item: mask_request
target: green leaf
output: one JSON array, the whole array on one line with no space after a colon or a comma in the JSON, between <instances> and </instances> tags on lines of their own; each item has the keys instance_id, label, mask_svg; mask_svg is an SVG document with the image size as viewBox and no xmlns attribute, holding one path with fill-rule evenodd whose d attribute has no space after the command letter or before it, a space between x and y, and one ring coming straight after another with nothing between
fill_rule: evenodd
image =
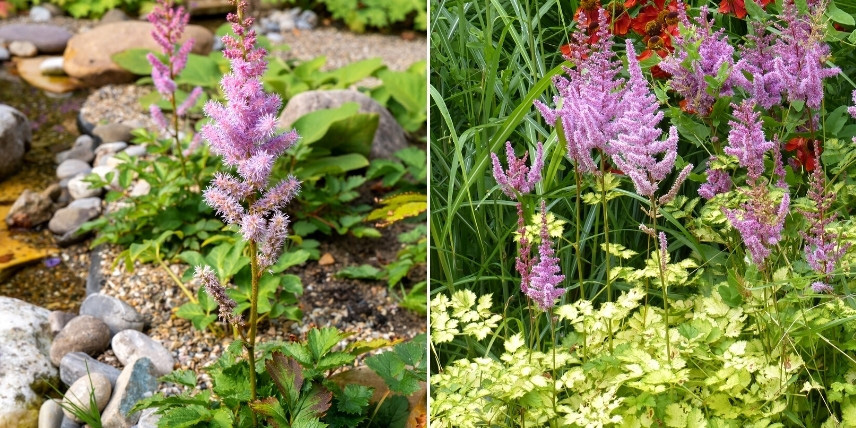
<instances>
[{"instance_id":1,"label":"green leaf","mask_svg":"<svg viewBox=\"0 0 856 428\"><path fill-rule=\"evenodd\" d=\"M333 352L321 358L316 365L316 369L320 371L325 371L346 366L352 363L355 359L355 357L349 353L343 352Z\"/></svg>"},{"instance_id":2,"label":"green leaf","mask_svg":"<svg viewBox=\"0 0 856 428\"><path fill-rule=\"evenodd\" d=\"M316 419L321 417L331 407L332 394L321 386L315 386L306 396L300 408L295 416L295 422L294 427L302 426L309 427L325 427Z\"/></svg>"},{"instance_id":3,"label":"green leaf","mask_svg":"<svg viewBox=\"0 0 856 428\"><path fill-rule=\"evenodd\" d=\"M294 234L301 236L307 236L319 229L315 225L305 220L301 220L294 223L292 227Z\"/></svg>"},{"instance_id":4,"label":"green leaf","mask_svg":"<svg viewBox=\"0 0 856 428\"><path fill-rule=\"evenodd\" d=\"M359 107L357 103L352 102L343 104L338 108L318 110L308 113L296 120L292 126L301 136L301 145L310 145L320 140L327 132L331 125L337 121L345 119L358 113Z\"/></svg>"},{"instance_id":5,"label":"green leaf","mask_svg":"<svg viewBox=\"0 0 856 428\"><path fill-rule=\"evenodd\" d=\"M382 272L381 270L373 266L366 264L359 266L349 266L339 271L336 275L338 277L361 279L380 279Z\"/></svg>"},{"instance_id":6,"label":"green leaf","mask_svg":"<svg viewBox=\"0 0 856 428\"><path fill-rule=\"evenodd\" d=\"M284 252L280 257L276 264L270 267L270 271L274 273L280 273L294 266L300 265L304 263L309 259L310 255L308 251L301 249Z\"/></svg>"},{"instance_id":7,"label":"green leaf","mask_svg":"<svg viewBox=\"0 0 856 428\"><path fill-rule=\"evenodd\" d=\"M369 427L384 428L405 428L409 414L409 402L404 396L392 396L387 398L378 410Z\"/></svg>"},{"instance_id":8,"label":"green leaf","mask_svg":"<svg viewBox=\"0 0 856 428\"><path fill-rule=\"evenodd\" d=\"M289 408L296 408L304 380L303 370L298 361L279 352L275 352L270 360L266 361L265 366L267 371L286 401Z\"/></svg>"},{"instance_id":9,"label":"green leaf","mask_svg":"<svg viewBox=\"0 0 856 428\"><path fill-rule=\"evenodd\" d=\"M197 377L195 372L191 370L176 370L172 372L163 376L158 380L161 382L170 382L190 387L195 387L197 384Z\"/></svg>"},{"instance_id":10,"label":"green leaf","mask_svg":"<svg viewBox=\"0 0 856 428\"><path fill-rule=\"evenodd\" d=\"M364 226L360 226L351 229L350 231L355 237L360 238L379 238L383 236L376 228Z\"/></svg>"},{"instance_id":11,"label":"green leaf","mask_svg":"<svg viewBox=\"0 0 856 428\"><path fill-rule=\"evenodd\" d=\"M247 241L240 240L235 243L223 243L213 248L205 258L208 265L214 268L222 284L227 284L229 279L240 271L240 269L249 264L249 258L243 256L243 250Z\"/></svg>"},{"instance_id":12,"label":"green leaf","mask_svg":"<svg viewBox=\"0 0 856 428\"><path fill-rule=\"evenodd\" d=\"M733 308L740 306L743 300L742 296L735 286L730 284L728 285L723 284L718 287L718 291L724 302Z\"/></svg>"},{"instance_id":13,"label":"green leaf","mask_svg":"<svg viewBox=\"0 0 856 428\"><path fill-rule=\"evenodd\" d=\"M360 61L354 62L327 73L337 82L332 86L335 88L344 89L370 76L378 70L384 67L382 58L370 58Z\"/></svg>"},{"instance_id":14,"label":"green leaf","mask_svg":"<svg viewBox=\"0 0 856 428\"><path fill-rule=\"evenodd\" d=\"M397 345L392 349L398 357L400 357L405 364L413 367L418 370L426 370L426 359L427 337L425 333L423 333L416 336L409 341Z\"/></svg>"},{"instance_id":15,"label":"green leaf","mask_svg":"<svg viewBox=\"0 0 856 428\"><path fill-rule=\"evenodd\" d=\"M223 399L227 405L236 407L242 403L247 403L250 399L249 368L247 362L241 362L224 368L220 372L212 373L213 387L213 392Z\"/></svg>"},{"instance_id":16,"label":"green leaf","mask_svg":"<svg viewBox=\"0 0 856 428\"><path fill-rule=\"evenodd\" d=\"M359 154L365 157L369 156L374 138L379 122L379 114L375 113L356 113L333 122L323 137L314 143L315 147L329 150L333 154L341 154L352 153Z\"/></svg>"},{"instance_id":17,"label":"green leaf","mask_svg":"<svg viewBox=\"0 0 856 428\"><path fill-rule=\"evenodd\" d=\"M369 162L365 156L354 153L337 156L330 156L304 162L295 174L300 179L306 181L321 178L325 175L334 174L342 174L369 166Z\"/></svg>"},{"instance_id":18,"label":"green leaf","mask_svg":"<svg viewBox=\"0 0 856 428\"><path fill-rule=\"evenodd\" d=\"M302 281L300 277L296 275L291 274L281 275L281 287L283 291L297 295L303 295L303 290Z\"/></svg>"},{"instance_id":19,"label":"green leaf","mask_svg":"<svg viewBox=\"0 0 856 428\"><path fill-rule=\"evenodd\" d=\"M197 292L197 295L201 309L208 313L212 311L217 309L218 303L215 299L208 294L205 287L200 287Z\"/></svg>"},{"instance_id":20,"label":"green leaf","mask_svg":"<svg viewBox=\"0 0 856 428\"><path fill-rule=\"evenodd\" d=\"M853 16L844 11L840 9L836 6L835 2L830 2L827 8L826 12L830 19L835 22L849 26L856 25L856 21Z\"/></svg>"},{"instance_id":21,"label":"green leaf","mask_svg":"<svg viewBox=\"0 0 856 428\"><path fill-rule=\"evenodd\" d=\"M397 355L393 352L386 352L372 356L366 359L366 365L378 374L385 382L389 386L390 390L406 396L418 391L420 387L418 379L408 373L405 362Z\"/></svg>"},{"instance_id":22,"label":"green leaf","mask_svg":"<svg viewBox=\"0 0 856 428\"><path fill-rule=\"evenodd\" d=\"M188 56L186 67L175 79L177 84L186 84L192 86L200 86L206 88L217 88L221 79L222 74L216 61L207 56L203 56L191 53Z\"/></svg>"},{"instance_id":23,"label":"green leaf","mask_svg":"<svg viewBox=\"0 0 856 428\"><path fill-rule=\"evenodd\" d=\"M347 337L347 335L342 334L339 330L333 327L326 327L319 329L313 329L309 331L307 345L315 361L319 361L319 359L333 348L340 341Z\"/></svg>"},{"instance_id":24,"label":"green leaf","mask_svg":"<svg viewBox=\"0 0 856 428\"><path fill-rule=\"evenodd\" d=\"M289 428L290 426L285 411L275 397L268 397L261 400L257 400L249 403L250 408L255 412L265 417L268 422L275 428Z\"/></svg>"},{"instance_id":25,"label":"green leaf","mask_svg":"<svg viewBox=\"0 0 856 428\"><path fill-rule=\"evenodd\" d=\"M308 367L314 366L311 352L309 350L307 345L295 342L291 342L289 343L285 343L282 347L282 352L288 356L293 358L298 361L302 365Z\"/></svg>"},{"instance_id":26,"label":"green leaf","mask_svg":"<svg viewBox=\"0 0 856 428\"><path fill-rule=\"evenodd\" d=\"M179 307L176 312L176 316L191 321L194 327L198 330L204 330L209 325L217 319L217 316L213 314L207 314L199 303L188 302Z\"/></svg>"},{"instance_id":27,"label":"green leaf","mask_svg":"<svg viewBox=\"0 0 856 428\"><path fill-rule=\"evenodd\" d=\"M164 413L159 422L159 426L167 426L173 428L187 428L192 427L199 423L206 421L210 416L210 411L202 406L194 405L173 408Z\"/></svg>"},{"instance_id":28,"label":"green leaf","mask_svg":"<svg viewBox=\"0 0 856 428\"><path fill-rule=\"evenodd\" d=\"M359 415L363 413L367 407L370 400L373 394L373 389L363 385L349 384L343 388L343 394L338 397L337 409L342 412L354 415Z\"/></svg>"},{"instance_id":29,"label":"green leaf","mask_svg":"<svg viewBox=\"0 0 856 428\"><path fill-rule=\"evenodd\" d=\"M112 61L124 69L136 75L151 75L152 71L152 67L147 58L147 54L153 51L149 49L139 48L134 48L122 51L111 56ZM159 59L164 60L162 55L155 54Z\"/></svg>"}]
</instances>

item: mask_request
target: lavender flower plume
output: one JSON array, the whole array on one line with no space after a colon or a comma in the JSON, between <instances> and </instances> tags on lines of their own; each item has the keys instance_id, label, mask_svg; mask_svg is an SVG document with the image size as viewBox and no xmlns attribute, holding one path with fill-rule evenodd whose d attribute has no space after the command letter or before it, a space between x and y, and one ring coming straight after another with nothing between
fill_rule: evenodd
<instances>
[{"instance_id":1,"label":"lavender flower plume","mask_svg":"<svg viewBox=\"0 0 856 428\"><path fill-rule=\"evenodd\" d=\"M231 72L223 77L221 82L226 100L226 105L212 100L207 103L204 110L213 121L204 126L201 133L210 144L213 152L222 156L224 164L236 167L237 177L222 173L216 176L204 193L205 200L230 224L238 224L244 239L257 245L260 268L265 269L275 263L280 254L287 235L288 218L281 211L299 191L300 182L291 175L270 188L268 182L276 159L298 140L297 132L277 132L274 118L282 100L277 95L265 93L260 79L266 68L265 51L255 46L256 34L252 28L252 18L240 19L234 14L229 14L228 18L236 37L225 36L223 40L225 47L224 56L230 60ZM238 4L239 12L247 6L242 2Z\"/></svg>"},{"instance_id":2,"label":"lavender flower plume","mask_svg":"<svg viewBox=\"0 0 856 428\"><path fill-rule=\"evenodd\" d=\"M730 223L740 234L754 264L761 267L771 252L770 248L776 245L780 241L785 219L790 205L790 194L785 192L777 208L767 192L766 187L756 184L748 194L749 200L741 205L739 209L728 209L723 207L723 212Z\"/></svg>"},{"instance_id":3,"label":"lavender flower plume","mask_svg":"<svg viewBox=\"0 0 856 428\"><path fill-rule=\"evenodd\" d=\"M714 32L712 22L707 19L707 7L703 5L699 17L690 24L684 9L679 9L679 15L688 28L689 34L685 37L678 37L676 50L660 62L659 67L664 71L672 75L669 81L670 87L685 98L687 108L706 116L709 113L717 96L733 95L733 88L738 81L735 76L740 73L733 59L734 50L723 29ZM722 69L727 73L717 95L708 93L709 85L706 78L717 77ZM688 51L697 45L697 58L691 57Z\"/></svg>"},{"instance_id":4,"label":"lavender flower plume","mask_svg":"<svg viewBox=\"0 0 856 428\"><path fill-rule=\"evenodd\" d=\"M852 98L854 105L847 108L850 115L854 118L856 118L856 90L854 90L852 94Z\"/></svg>"},{"instance_id":5,"label":"lavender flower plume","mask_svg":"<svg viewBox=\"0 0 856 428\"><path fill-rule=\"evenodd\" d=\"M594 172L598 169L592 156L592 150L608 151L608 142L615 138L616 132L614 123L621 110L623 79L618 77L623 65L612 49L613 43L605 11L599 8L596 41L589 46L585 13L581 14L577 27L573 35L574 42L580 49L572 49L571 60L576 64L575 68L564 68L568 77L556 76L553 80L558 94L553 101L556 108L551 108L536 99L534 104L548 124L554 126L561 125L567 140L567 153L580 172L587 173Z\"/></svg>"},{"instance_id":6,"label":"lavender flower plume","mask_svg":"<svg viewBox=\"0 0 856 428\"><path fill-rule=\"evenodd\" d=\"M662 132L658 126L664 115L659 109L659 105L642 74L631 40L626 40L626 47L630 77L622 97L622 114L616 118L614 126L617 135L609 141L608 152L616 166L632 179L637 194L651 198L657 190L660 182L672 172L677 155L678 132L674 126L670 127L669 134L665 140L660 139Z\"/></svg>"},{"instance_id":7,"label":"lavender flower plume","mask_svg":"<svg viewBox=\"0 0 856 428\"><path fill-rule=\"evenodd\" d=\"M539 261L532 269L532 273L531 282L528 289L523 292L533 300L534 300L541 310L546 311L555 306L555 300L563 295L567 290L563 288L556 288L566 277L560 273L558 263L559 259L555 257L551 242L547 225L547 216L545 202L541 201L541 207L542 221L540 235L541 239L541 243L538 250L539 254Z\"/></svg>"},{"instance_id":8,"label":"lavender flower plume","mask_svg":"<svg viewBox=\"0 0 856 428\"><path fill-rule=\"evenodd\" d=\"M776 105L780 104L782 100L783 82L776 69L775 64L776 55L773 48L775 37L772 33L767 32L764 24L758 21L753 21L753 28L754 34L746 35L747 43L741 44L739 48L739 55L740 59L736 65L736 68L752 76L751 80L745 77L743 73L734 73L737 84L745 89L756 103L765 109L769 109Z\"/></svg>"},{"instance_id":9,"label":"lavender flower plume","mask_svg":"<svg viewBox=\"0 0 856 428\"><path fill-rule=\"evenodd\" d=\"M835 200L835 194L825 190L826 176L821 165L819 145L815 145L814 154L818 166L814 170L809 179L809 188L807 192L807 197L815 203L815 211L797 209L809 222L809 228L807 232L801 232L801 236L805 239L804 252L806 261L813 270L824 277L822 284L830 289L823 288L819 290L812 285L816 292L831 291L831 287L828 284L838 263L850 246L850 243L838 244L836 238L828 229L828 225L836 219L837 213L832 212L832 206Z\"/></svg>"},{"instance_id":10,"label":"lavender flower plume","mask_svg":"<svg viewBox=\"0 0 856 428\"><path fill-rule=\"evenodd\" d=\"M711 157L708 161L707 178L706 182L698 189L698 194L704 198L709 200L721 193L724 193L730 190L733 184L730 176L727 171L719 169L711 169L710 164L714 157Z\"/></svg>"},{"instance_id":11,"label":"lavender flower plume","mask_svg":"<svg viewBox=\"0 0 856 428\"><path fill-rule=\"evenodd\" d=\"M823 3L809 8L808 16L801 16L793 0L784 0L781 22L774 25L781 34L773 47L777 56L774 61L774 67L790 102L803 101L809 108L816 109L820 107L823 96L823 79L837 75L841 70L837 67L825 68L824 64L830 55L830 48L824 41L826 33Z\"/></svg>"},{"instance_id":12,"label":"lavender flower plume","mask_svg":"<svg viewBox=\"0 0 856 428\"><path fill-rule=\"evenodd\" d=\"M728 137L728 146L724 148L724 153L738 157L740 167L747 168L749 178L754 181L758 179L764 171L764 153L775 148L775 143L766 140L763 131L759 113L754 111L754 102L750 100L745 100L738 106L734 106L734 115L737 121L728 121L731 128Z\"/></svg>"},{"instance_id":13,"label":"lavender flower plume","mask_svg":"<svg viewBox=\"0 0 856 428\"><path fill-rule=\"evenodd\" d=\"M508 164L507 170L503 171L498 157L493 152L491 155L493 166L493 176L503 192L510 198L517 199L517 195L531 192L534 188L535 184L541 180L541 171L543 167L543 148L540 142L537 145L535 158L531 168L525 164L528 156L528 152L518 159L515 155L510 142L506 142L506 156Z\"/></svg>"},{"instance_id":14,"label":"lavender flower plume","mask_svg":"<svg viewBox=\"0 0 856 428\"><path fill-rule=\"evenodd\" d=\"M216 276L212 268L208 266L195 266L194 278L202 282L207 292L219 305L219 318L234 325L239 325L243 323L242 317L233 311L237 306L236 302L226 294L225 289Z\"/></svg>"}]
</instances>

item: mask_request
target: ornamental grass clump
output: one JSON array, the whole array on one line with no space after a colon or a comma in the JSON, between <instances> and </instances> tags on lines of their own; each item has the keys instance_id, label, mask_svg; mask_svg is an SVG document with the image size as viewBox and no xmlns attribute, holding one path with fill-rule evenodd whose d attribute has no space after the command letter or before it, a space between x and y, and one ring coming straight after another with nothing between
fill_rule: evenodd
<instances>
[{"instance_id":1,"label":"ornamental grass clump","mask_svg":"<svg viewBox=\"0 0 856 428\"><path fill-rule=\"evenodd\" d=\"M224 36L224 56L230 60L231 72L223 77L221 83L226 102L209 101L203 110L213 120L203 127L201 133L209 143L212 152L221 156L224 164L235 169L237 176L219 172L204 193L205 200L228 223L240 226L241 235L249 244L252 286L249 318L246 323L231 310L237 305L227 294L209 266L197 266L196 275L220 306L220 316L235 326L244 341L249 367L251 400L257 399L255 364L255 349L258 308L259 282L266 269L275 263L280 255L287 236L288 218L282 210L298 192L301 184L292 175L271 187L268 182L275 160L299 140L296 131L280 132L276 130L276 114L282 102L278 95L265 93L260 79L266 68L265 50L256 46L256 34L252 28L253 18L245 17L246 3L242 0L237 3L237 14L229 14L227 18L236 37Z\"/></svg>"}]
</instances>

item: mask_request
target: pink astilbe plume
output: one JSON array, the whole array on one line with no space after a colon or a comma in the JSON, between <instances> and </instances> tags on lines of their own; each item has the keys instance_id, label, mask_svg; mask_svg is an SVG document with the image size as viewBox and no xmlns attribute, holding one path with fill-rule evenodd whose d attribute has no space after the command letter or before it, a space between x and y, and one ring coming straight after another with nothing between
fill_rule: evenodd
<instances>
[{"instance_id":1,"label":"pink astilbe plume","mask_svg":"<svg viewBox=\"0 0 856 428\"><path fill-rule=\"evenodd\" d=\"M715 158L716 157L711 157L707 162L707 181L698 189L698 194L704 198L709 200L719 194L727 192L730 190L733 184L731 177L727 171L720 169L713 169L710 165Z\"/></svg>"},{"instance_id":2,"label":"pink astilbe plume","mask_svg":"<svg viewBox=\"0 0 856 428\"><path fill-rule=\"evenodd\" d=\"M195 266L194 277L202 282L207 292L219 305L219 318L232 324L237 325L243 324L243 319L239 314L235 314L234 310L237 306L236 302L230 297L226 293L225 289L216 276L212 268L208 266Z\"/></svg>"},{"instance_id":3,"label":"pink astilbe plume","mask_svg":"<svg viewBox=\"0 0 856 428\"><path fill-rule=\"evenodd\" d=\"M551 108L536 99L534 104L548 124L552 126L561 125L567 140L567 153L580 172L591 173L599 170L592 156L593 150L608 151L608 142L616 136L615 120L622 110L621 107L623 79L618 77L623 65L612 49L613 40L609 30L606 13L601 7L598 11L599 24L594 43L589 43L590 36L586 32L589 26L584 13L580 15L577 27L573 35L574 43L582 48L571 50L571 60L577 67L564 69L568 77L556 76L552 78L558 94L554 99L555 108Z\"/></svg>"},{"instance_id":4,"label":"pink astilbe plume","mask_svg":"<svg viewBox=\"0 0 856 428\"><path fill-rule=\"evenodd\" d=\"M506 156L508 167L506 171L503 171L499 159L496 154L491 153L493 168L493 176L503 192L510 198L517 199L519 194L525 194L531 192L534 188L535 184L541 180L541 171L543 167L543 147L540 141L537 145L535 158L530 169L526 164L528 153L527 151L519 160L515 155L510 142L506 142Z\"/></svg>"},{"instance_id":5,"label":"pink astilbe plume","mask_svg":"<svg viewBox=\"0 0 856 428\"><path fill-rule=\"evenodd\" d=\"M750 100L745 100L738 106L733 105L736 121L728 121L731 128L728 137L728 146L724 148L724 153L738 157L740 167L747 168L749 178L753 181L758 179L764 171L764 152L776 149L776 143L766 140L760 118L760 114L754 111L754 102Z\"/></svg>"},{"instance_id":6,"label":"pink astilbe plume","mask_svg":"<svg viewBox=\"0 0 856 428\"><path fill-rule=\"evenodd\" d=\"M775 203L771 198L765 186L755 184L748 193L749 200L741 205L739 209L728 209L723 207L723 212L730 223L740 234L754 264L761 267L770 254L771 248L780 242L785 219L789 211L790 203L790 195L786 191L777 207Z\"/></svg>"},{"instance_id":7,"label":"pink astilbe plume","mask_svg":"<svg viewBox=\"0 0 856 428\"><path fill-rule=\"evenodd\" d=\"M623 96L622 108L624 112L615 122L616 137L610 140L608 152L616 166L633 180L636 192L641 196L652 197L657 191L660 183L672 172L677 155L678 134L674 126L670 128L668 138L660 140L662 132L658 126L664 115L659 109L659 105L643 76L631 41L627 39L626 44L630 79L627 84ZM674 187L676 192L683 179L680 179ZM682 175L685 179L692 165Z\"/></svg>"},{"instance_id":8,"label":"pink astilbe plume","mask_svg":"<svg viewBox=\"0 0 856 428\"><path fill-rule=\"evenodd\" d=\"M735 67L743 72L735 74L738 85L745 89L756 103L765 109L769 109L774 106L780 104L782 100L783 82L775 66L776 54L773 47L775 35L766 31L766 25L758 21L753 21L753 28L754 34L746 35L747 43L740 44L739 51L740 59ZM746 78L743 71L751 75L752 79Z\"/></svg>"},{"instance_id":9,"label":"pink astilbe plume","mask_svg":"<svg viewBox=\"0 0 856 428\"><path fill-rule=\"evenodd\" d=\"M255 46L256 34L252 28L252 18L240 20L236 14L229 14L228 19L237 38L224 35L225 55L231 62L231 73L224 76L221 82L226 100L226 104L211 100L205 106L205 113L214 120L203 127L201 134L209 142L213 153L221 155L225 164L235 167L238 177L218 173L204 193L205 199L228 223L239 225L244 239L257 244L259 252L259 266L264 269L276 263L287 235L288 218L282 213L283 209L299 191L300 182L291 175L270 188L268 182L276 159L299 139L295 131L277 132L275 116L282 100L276 95L265 93L260 79L266 68L265 51ZM242 2L237 6L243 11L246 4Z\"/></svg>"},{"instance_id":10,"label":"pink astilbe plume","mask_svg":"<svg viewBox=\"0 0 856 428\"><path fill-rule=\"evenodd\" d=\"M835 236L826 228L838 215L831 210L836 194L825 191L826 177L822 167L816 167L809 179L809 189L807 193L808 198L814 202L816 209L812 211L801 209L797 209L809 222L808 232L800 232L805 241L804 252L807 263L816 272L824 277L824 281L815 282L811 287L816 292L831 292L832 288L829 284L831 277L839 261L850 247L850 243L839 244ZM816 160L820 166L820 147L816 145L814 151Z\"/></svg>"},{"instance_id":11,"label":"pink astilbe plume","mask_svg":"<svg viewBox=\"0 0 856 428\"><path fill-rule=\"evenodd\" d=\"M727 72L727 76L719 89L717 96L733 95L733 88L737 80L734 76L740 73L735 65L733 57L734 50L723 29L713 32L713 23L707 19L707 6L702 6L699 18L690 24L682 7L678 13L690 32L687 37L677 37L677 46L675 51L660 62L659 67L664 71L672 75L669 81L670 87L686 99L686 108L705 116L709 114L716 97L708 93L709 85L706 78L718 76L723 66ZM698 59L691 58L688 51L693 46L697 46Z\"/></svg>"},{"instance_id":12,"label":"pink astilbe plume","mask_svg":"<svg viewBox=\"0 0 856 428\"><path fill-rule=\"evenodd\" d=\"M565 293L566 289L557 287L565 278L558 265L559 259L555 257L547 226L547 215L545 202L541 201L541 223L540 234L541 242L538 249L539 259L538 263L532 268L529 286L523 292L535 302L541 310L546 311L555 306L555 301Z\"/></svg>"},{"instance_id":13,"label":"pink astilbe plume","mask_svg":"<svg viewBox=\"0 0 856 428\"><path fill-rule=\"evenodd\" d=\"M826 68L824 65L830 54L830 48L825 42L826 33L825 1L809 8L809 15L802 16L796 6L794 0L785 0L781 17L782 23L775 23L775 28L781 33L773 47L777 56L774 61L774 66L789 101L803 101L809 108L816 109L820 107L823 96L823 79L837 75L841 70L837 67Z\"/></svg>"}]
</instances>

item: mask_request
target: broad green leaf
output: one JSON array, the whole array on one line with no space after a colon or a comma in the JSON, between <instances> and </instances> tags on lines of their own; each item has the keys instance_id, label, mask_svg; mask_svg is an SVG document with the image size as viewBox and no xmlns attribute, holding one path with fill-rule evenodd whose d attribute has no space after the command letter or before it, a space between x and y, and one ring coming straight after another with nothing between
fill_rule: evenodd
<instances>
[{"instance_id":1,"label":"broad green leaf","mask_svg":"<svg viewBox=\"0 0 856 428\"><path fill-rule=\"evenodd\" d=\"M339 271L335 276L339 277L361 279L378 279L381 277L382 271L374 266L364 264L360 266L349 266Z\"/></svg>"},{"instance_id":2,"label":"broad green leaf","mask_svg":"<svg viewBox=\"0 0 856 428\"><path fill-rule=\"evenodd\" d=\"M302 281L300 277L296 275L291 274L281 275L281 287L283 291L297 295L303 295L303 290Z\"/></svg>"},{"instance_id":3,"label":"broad green leaf","mask_svg":"<svg viewBox=\"0 0 856 428\"><path fill-rule=\"evenodd\" d=\"M274 273L280 273L290 268L304 263L309 259L310 255L308 251L301 249L296 249L283 253L280 257L276 264L270 267L270 271Z\"/></svg>"},{"instance_id":4,"label":"broad green leaf","mask_svg":"<svg viewBox=\"0 0 856 428\"><path fill-rule=\"evenodd\" d=\"M316 370L325 371L346 366L352 363L355 359L355 357L349 353L343 352L333 352L322 357L318 362L316 366Z\"/></svg>"},{"instance_id":5,"label":"broad green leaf","mask_svg":"<svg viewBox=\"0 0 856 428\"><path fill-rule=\"evenodd\" d=\"M347 118L358 113L359 107L356 102L342 104L339 108L317 110L306 114L295 121L292 127L297 130L301 137L300 145L310 145L320 140L325 135L332 124L336 122Z\"/></svg>"},{"instance_id":6,"label":"broad green leaf","mask_svg":"<svg viewBox=\"0 0 856 428\"><path fill-rule=\"evenodd\" d=\"M826 12L830 19L835 22L849 26L856 25L856 21L853 16L844 11L840 9L836 6L835 2L830 2L827 8Z\"/></svg>"},{"instance_id":7,"label":"broad green leaf","mask_svg":"<svg viewBox=\"0 0 856 428\"><path fill-rule=\"evenodd\" d=\"M112 61L124 69L136 75L151 75L152 71L152 67L147 58L147 54L153 51L149 49L139 48L134 48L122 51L111 56ZM164 60L162 55L155 54L159 59Z\"/></svg>"},{"instance_id":8,"label":"broad green leaf","mask_svg":"<svg viewBox=\"0 0 856 428\"><path fill-rule=\"evenodd\" d=\"M296 176L302 180L307 181L323 177L328 174L341 174L363 168L369 166L369 162L365 156L354 153L336 156L331 156L305 162L301 166L296 172Z\"/></svg>"},{"instance_id":9,"label":"broad green leaf","mask_svg":"<svg viewBox=\"0 0 856 428\"><path fill-rule=\"evenodd\" d=\"M267 371L286 401L288 407L293 409L297 406L304 380L303 369L298 361L279 352L275 352L270 360L266 361L265 366Z\"/></svg>"},{"instance_id":10,"label":"broad green leaf","mask_svg":"<svg viewBox=\"0 0 856 428\"><path fill-rule=\"evenodd\" d=\"M176 312L176 316L189 320L197 330L204 330L209 325L216 320L217 316L213 314L207 314L199 303L188 302L179 307Z\"/></svg>"},{"instance_id":11,"label":"broad green leaf","mask_svg":"<svg viewBox=\"0 0 856 428\"><path fill-rule=\"evenodd\" d=\"M325 327L323 328L310 330L308 334L307 346L312 354L314 360L317 361L324 355L330 351L338 342L347 337L347 335L343 335L339 330L333 327Z\"/></svg>"},{"instance_id":12,"label":"broad green leaf","mask_svg":"<svg viewBox=\"0 0 856 428\"><path fill-rule=\"evenodd\" d=\"M351 63L328 73L328 74L336 80L333 88L345 89L371 75L384 66L382 58L371 58Z\"/></svg>"},{"instance_id":13,"label":"broad green leaf","mask_svg":"<svg viewBox=\"0 0 856 428\"><path fill-rule=\"evenodd\" d=\"M285 411L275 397L267 397L267 398L250 402L249 405L252 410L260 415L264 416L267 421L275 428L290 428L290 425Z\"/></svg>"},{"instance_id":14,"label":"broad green leaf","mask_svg":"<svg viewBox=\"0 0 856 428\"><path fill-rule=\"evenodd\" d=\"M159 382L170 382L191 387L195 387L197 383L197 377L195 372L191 370L176 370L159 378Z\"/></svg>"},{"instance_id":15,"label":"broad green leaf","mask_svg":"<svg viewBox=\"0 0 856 428\"><path fill-rule=\"evenodd\" d=\"M208 57L191 53L188 56L186 67L176 78L176 83L213 89L218 87L222 76L222 74L216 61Z\"/></svg>"},{"instance_id":16,"label":"broad green leaf","mask_svg":"<svg viewBox=\"0 0 856 428\"><path fill-rule=\"evenodd\" d=\"M333 154L342 154L353 153L368 157L370 153L372 145L379 122L379 115L376 113L356 113L342 118L331 123L326 133L318 140L313 144L316 149L321 148L329 150Z\"/></svg>"},{"instance_id":17,"label":"broad green leaf","mask_svg":"<svg viewBox=\"0 0 856 428\"><path fill-rule=\"evenodd\" d=\"M210 411L202 406L194 405L173 408L163 414L158 425L174 428L187 428L192 427L201 422L207 421L210 416Z\"/></svg>"}]
</instances>

